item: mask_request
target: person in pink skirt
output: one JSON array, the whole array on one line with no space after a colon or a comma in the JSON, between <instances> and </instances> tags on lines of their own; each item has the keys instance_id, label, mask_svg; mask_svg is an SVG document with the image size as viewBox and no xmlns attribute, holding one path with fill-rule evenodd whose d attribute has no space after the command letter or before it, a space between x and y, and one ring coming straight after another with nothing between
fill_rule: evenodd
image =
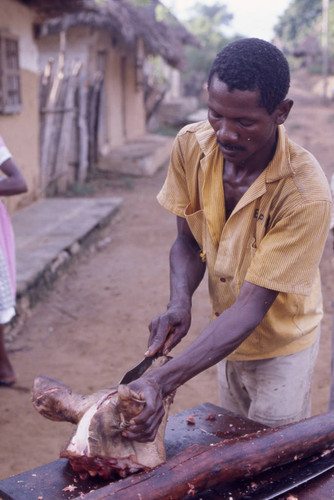
<instances>
[{"instance_id":1,"label":"person in pink skirt","mask_svg":"<svg viewBox=\"0 0 334 500\"><path fill-rule=\"evenodd\" d=\"M0 385L10 386L16 382L16 375L8 356L5 346L3 331L3 325L9 322L15 314L16 292L16 273L14 236L11 221L6 209L2 202L0 202ZM13 159L11 154L6 146L2 137L0 135L0 169L4 176L0 176L0 197L19 194L27 191L27 184L20 170Z\"/></svg>"}]
</instances>

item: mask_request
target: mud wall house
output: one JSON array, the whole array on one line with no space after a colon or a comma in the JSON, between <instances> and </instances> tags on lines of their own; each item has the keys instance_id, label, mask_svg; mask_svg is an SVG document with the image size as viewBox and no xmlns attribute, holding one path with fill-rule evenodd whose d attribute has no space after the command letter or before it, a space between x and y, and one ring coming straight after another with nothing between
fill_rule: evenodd
<instances>
[{"instance_id":1,"label":"mud wall house","mask_svg":"<svg viewBox=\"0 0 334 500\"><path fill-rule=\"evenodd\" d=\"M38 196L39 184L39 147L38 66L38 50L34 40L32 28L35 14L30 8L15 0L0 0L1 15L0 20L0 132L27 180L29 193L22 195L3 199L9 211L13 212L19 208L30 203Z\"/></svg>"},{"instance_id":2,"label":"mud wall house","mask_svg":"<svg viewBox=\"0 0 334 500\"><path fill-rule=\"evenodd\" d=\"M64 159L67 164L67 170L62 163L59 170L55 169L53 177L51 171L44 184L50 183L55 179L59 189L62 189L61 177L63 173L66 178L65 182L84 181L89 166L94 168L100 154L104 156L111 150L145 134L146 128L142 89L138 84L136 70L136 47L128 46L118 34L113 34L94 22L88 14L89 24L80 23L83 16L74 16L74 24L65 31L58 31L58 26L53 22L48 22L48 34L39 38L40 60L40 70L44 71L50 59L54 61L53 68L56 85L68 85L70 77L76 79L74 85L66 89L67 94L72 91L72 99L69 105L63 102L58 104L71 115L66 138L70 132L73 138L65 146L68 150L68 156ZM57 117L50 110L52 95L45 103L41 110L47 128L51 119L53 128L57 127ZM59 152L59 147L46 144L49 138L45 137L43 145L49 159ZM77 119L81 116L87 129L80 132ZM52 130L50 137L53 142L57 140L56 134L62 131ZM56 75L58 71L64 72L65 78L61 77L60 82ZM63 70L59 67L64 53L64 65ZM73 112L70 109L77 105L77 110ZM64 126L65 117L59 126ZM80 157L83 153L81 166ZM41 165L46 169L48 165Z\"/></svg>"},{"instance_id":3,"label":"mud wall house","mask_svg":"<svg viewBox=\"0 0 334 500\"><path fill-rule=\"evenodd\" d=\"M18 164L23 172L28 184L28 193L21 195L3 199L10 213L30 204L41 196L40 183L40 140L39 87L39 58L38 49L34 35L34 25L39 18L58 14L69 8L73 10L81 5L81 0L73 0L69 3L65 0L0 0L0 132Z\"/></svg>"},{"instance_id":4,"label":"mud wall house","mask_svg":"<svg viewBox=\"0 0 334 500\"><path fill-rule=\"evenodd\" d=\"M43 97L41 107L42 128L44 132L41 147L43 185L53 192L64 189L64 185L76 181L83 182L91 169L114 151L147 136L147 103L143 67L148 55L160 55L171 67L179 67L183 59L183 45L188 42L185 35L186 30L176 32L166 24L156 20L154 13L155 1L147 8L136 7L124 0L104 0L99 2L85 0L83 9L79 12L63 15L40 24L37 29L40 71L52 76L53 82L46 81L46 89L49 94ZM72 118L67 121L67 132L59 130L46 130L59 127L57 115L51 109L52 88L59 90L59 108L69 115L73 109ZM77 81L71 86L72 100L67 89L62 93L57 86L68 85L73 77ZM66 147L53 146L62 134L68 139ZM49 160L49 166L43 163L43 149ZM50 162L54 161L53 173L45 170L50 167ZM63 156L60 162L55 158L60 150ZM67 103L61 100L62 94L69 99ZM43 108L46 112L43 117Z\"/></svg>"}]
</instances>

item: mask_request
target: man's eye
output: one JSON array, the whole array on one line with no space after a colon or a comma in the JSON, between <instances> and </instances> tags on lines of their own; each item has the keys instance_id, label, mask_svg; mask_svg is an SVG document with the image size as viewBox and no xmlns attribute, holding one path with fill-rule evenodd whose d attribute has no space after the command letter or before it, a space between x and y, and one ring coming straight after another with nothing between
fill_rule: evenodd
<instances>
[{"instance_id":1,"label":"man's eye","mask_svg":"<svg viewBox=\"0 0 334 500\"><path fill-rule=\"evenodd\" d=\"M254 123L253 121L245 120L241 120L243 119L239 120L239 122L242 126L247 127L249 127L253 125Z\"/></svg>"},{"instance_id":2,"label":"man's eye","mask_svg":"<svg viewBox=\"0 0 334 500\"><path fill-rule=\"evenodd\" d=\"M221 115L218 113L212 110L209 110L209 113L212 118L217 119L221 118Z\"/></svg>"}]
</instances>

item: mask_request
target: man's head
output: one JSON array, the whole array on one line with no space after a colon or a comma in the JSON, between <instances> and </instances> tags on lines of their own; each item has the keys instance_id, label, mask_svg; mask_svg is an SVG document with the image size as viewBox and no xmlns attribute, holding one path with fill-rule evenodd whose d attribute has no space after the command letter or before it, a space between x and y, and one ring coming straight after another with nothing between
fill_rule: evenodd
<instances>
[{"instance_id":1,"label":"man's head","mask_svg":"<svg viewBox=\"0 0 334 500\"><path fill-rule=\"evenodd\" d=\"M285 98L288 92L290 84L290 73L288 63L282 52L272 44L263 40L255 38L247 38L238 40L227 45L216 57L211 68L208 79L208 88L210 86L213 75L217 75L218 78L227 85L229 92L235 89L242 90L258 91L260 98L259 106L264 107L270 115Z\"/></svg>"}]
</instances>

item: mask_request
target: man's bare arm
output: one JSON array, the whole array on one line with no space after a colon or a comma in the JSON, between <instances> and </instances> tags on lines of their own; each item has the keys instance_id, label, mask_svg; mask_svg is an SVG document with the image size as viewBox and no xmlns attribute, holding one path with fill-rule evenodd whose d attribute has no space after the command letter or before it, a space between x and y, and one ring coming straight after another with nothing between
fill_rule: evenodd
<instances>
[{"instance_id":1,"label":"man's bare arm","mask_svg":"<svg viewBox=\"0 0 334 500\"><path fill-rule=\"evenodd\" d=\"M205 271L205 263L202 262L200 255L200 249L194 237L191 232L186 219L177 216L177 237L171 248L170 255L170 300L167 307L167 311L153 320L149 326L150 330L149 347L145 355L150 356L161 350L165 355L178 344L187 333L189 329L191 321L191 313L192 297L194 292L203 278Z\"/></svg>"},{"instance_id":2,"label":"man's bare arm","mask_svg":"<svg viewBox=\"0 0 334 500\"><path fill-rule=\"evenodd\" d=\"M163 415L162 398L172 392L199 373L205 370L224 358L236 349L252 332L261 321L273 303L278 293L277 291L266 289L250 283L245 282L235 303L207 326L193 343L165 365L151 372L130 384L132 390L142 393L147 403L142 413L135 418L126 433L129 438L144 441L152 440Z\"/></svg>"}]
</instances>

